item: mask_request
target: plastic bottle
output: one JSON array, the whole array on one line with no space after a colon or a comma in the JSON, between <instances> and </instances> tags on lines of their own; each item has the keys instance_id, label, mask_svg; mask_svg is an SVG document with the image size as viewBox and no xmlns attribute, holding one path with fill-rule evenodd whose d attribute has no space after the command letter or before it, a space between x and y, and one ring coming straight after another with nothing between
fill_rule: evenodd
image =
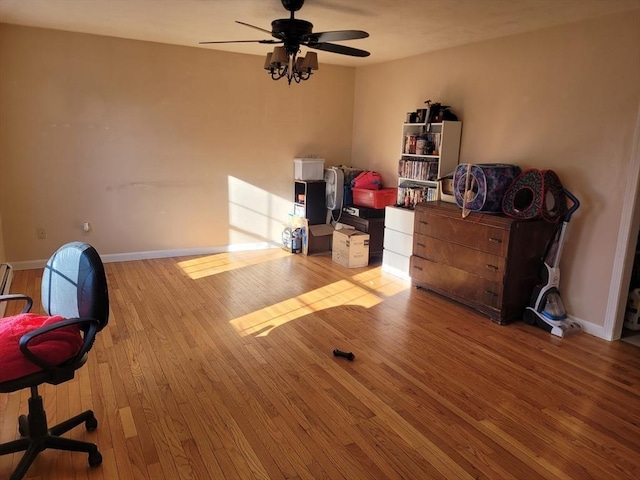
<instances>
[{"instance_id":1,"label":"plastic bottle","mask_svg":"<svg viewBox=\"0 0 640 480\"><path fill-rule=\"evenodd\" d=\"M627 304L625 315L625 319L624 326L629 329L634 330L640 330L640 288L637 288L630 291Z\"/></svg>"}]
</instances>

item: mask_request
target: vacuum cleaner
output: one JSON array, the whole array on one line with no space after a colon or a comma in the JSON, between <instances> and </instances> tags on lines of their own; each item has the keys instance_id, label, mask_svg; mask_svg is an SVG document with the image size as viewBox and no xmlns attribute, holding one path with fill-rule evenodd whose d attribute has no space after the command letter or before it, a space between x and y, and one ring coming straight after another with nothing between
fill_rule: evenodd
<instances>
[{"instance_id":1,"label":"vacuum cleaner","mask_svg":"<svg viewBox=\"0 0 640 480\"><path fill-rule=\"evenodd\" d=\"M560 273L559 264L567 227L571 217L579 207L580 203L577 198L564 188L563 193L571 200L572 204L559 225L553 238L547 247L544 257L544 265L541 273L542 283L536 286L531 296L530 304L524 311L523 318L526 323L537 326L559 337L565 337L582 332L580 324L568 318L559 291Z\"/></svg>"}]
</instances>

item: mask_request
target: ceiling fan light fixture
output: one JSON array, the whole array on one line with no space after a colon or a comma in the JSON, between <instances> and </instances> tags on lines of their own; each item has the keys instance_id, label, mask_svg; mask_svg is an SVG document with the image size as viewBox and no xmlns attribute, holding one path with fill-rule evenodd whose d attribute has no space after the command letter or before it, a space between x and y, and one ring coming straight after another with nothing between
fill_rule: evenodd
<instances>
[{"instance_id":1,"label":"ceiling fan light fixture","mask_svg":"<svg viewBox=\"0 0 640 480\"><path fill-rule=\"evenodd\" d=\"M267 54L264 65L264 69L268 71L273 80L278 80L285 77L290 85L292 81L299 83L310 78L312 71L318 69L317 53L313 52L308 52L306 57L298 57L297 52L282 46L274 47L273 52Z\"/></svg>"},{"instance_id":2,"label":"ceiling fan light fixture","mask_svg":"<svg viewBox=\"0 0 640 480\"><path fill-rule=\"evenodd\" d=\"M319 66L318 67L318 62L317 53L313 52L308 52L304 58L303 56L303 61L301 65L301 70L305 71L318 70Z\"/></svg>"},{"instance_id":3,"label":"ceiling fan light fixture","mask_svg":"<svg viewBox=\"0 0 640 480\"><path fill-rule=\"evenodd\" d=\"M358 49L330 42L367 38L370 34L361 30L343 30L319 32L313 32L313 24L305 20L295 18L293 14L303 6L305 0L281 0L283 7L291 13L289 18L274 19L271 23L271 30L266 29L236 20L237 23L271 35L272 39L252 40L229 40L198 42L202 44L251 43L272 44L283 44L274 48L273 52L267 54L264 67L274 81L285 77L290 85L293 79L297 83L309 79L313 71L318 69L318 61L316 52L307 52L306 56L297 57L301 46L337 54L359 57L366 57L371 54L367 51Z\"/></svg>"},{"instance_id":4,"label":"ceiling fan light fixture","mask_svg":"<svg viewBox=\"0 0 640 480\"><path fill-rule=\"evenodd\" d=\"M274 48L273 53L271 57L271 62L274 67L277 68L288 63L288 58L286 50L283 46L278 46Z\"/></svg>"},{"instance_id":5,"label":"ceiling fan light fixture","mask_svg":"<svg viewBox=\"0 0 640 480\"><path fill-rule=\"evenodd\" d=\"M270 70L272 66L272 60L271 62L272 56L272 52L268 52L266 56L264 67L265 70Z\"/></svg>"}]
</instances>

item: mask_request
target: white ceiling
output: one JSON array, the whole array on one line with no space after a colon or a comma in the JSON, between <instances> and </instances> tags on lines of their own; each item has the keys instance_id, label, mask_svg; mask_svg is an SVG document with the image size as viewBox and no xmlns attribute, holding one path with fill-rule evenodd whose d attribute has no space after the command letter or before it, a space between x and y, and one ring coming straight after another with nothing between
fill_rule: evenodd
<instances>
[{"instance_id":1,"label":"white ceiling","mask_svg":"<svg viewBox=\"0 0 640 480\"><path fill-rule=\"evenodd\" d=\"M640 8L640 0L307 0L295 17L314 23L314 32L337 30L364 30L370 33L370 38L340 42L345 45L370 51L371 57L357 58L318 51L320 63L359 66L386 61L450 47L582 20L589 18ZM289 17L280 0L0 0L0 22L180 45L262 55L271 50L272 46L252 43L199 46L198 41L217 40L256 40L269 38L268 34L234 23L238 20L269 30L272 19Z\"/></svg>"}]
</instances>

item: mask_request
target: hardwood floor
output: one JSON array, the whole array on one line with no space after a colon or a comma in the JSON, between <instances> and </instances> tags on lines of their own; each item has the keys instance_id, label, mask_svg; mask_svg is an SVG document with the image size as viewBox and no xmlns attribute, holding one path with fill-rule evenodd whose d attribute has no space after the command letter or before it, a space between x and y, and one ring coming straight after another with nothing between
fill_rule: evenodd
<instances>
[{"instance_id":1,"label":"hardwood floor","mask_svg":"<svg viewBox=\"0 0 640 480\"><path fill-rule=\"evenodd\" d=\"M522 323L499 327L471 310L408 284L373 267L349 270L332 263L330 256L307 257L273 250L106 264L112 312L109 325L100 334L87 363L72 382L41 388L50 425L92 407L100 423L96 432L75 429L66 436L97 442L104 459L100 468L88 469L86 454L50 451L41 453L28 473L27 479L480 479L640 479L640 348L623 342L606 342L585 334L562 340ZM0 443L15 439L18 414L26 412L27 391L0 396ZM31 294L39 306L40 271L16 271L12 291ZM0 478L8 478L18 454L0 457ZM331 355L335 347L356 354L353 362Z\"/></svg>"}]
</instances>

